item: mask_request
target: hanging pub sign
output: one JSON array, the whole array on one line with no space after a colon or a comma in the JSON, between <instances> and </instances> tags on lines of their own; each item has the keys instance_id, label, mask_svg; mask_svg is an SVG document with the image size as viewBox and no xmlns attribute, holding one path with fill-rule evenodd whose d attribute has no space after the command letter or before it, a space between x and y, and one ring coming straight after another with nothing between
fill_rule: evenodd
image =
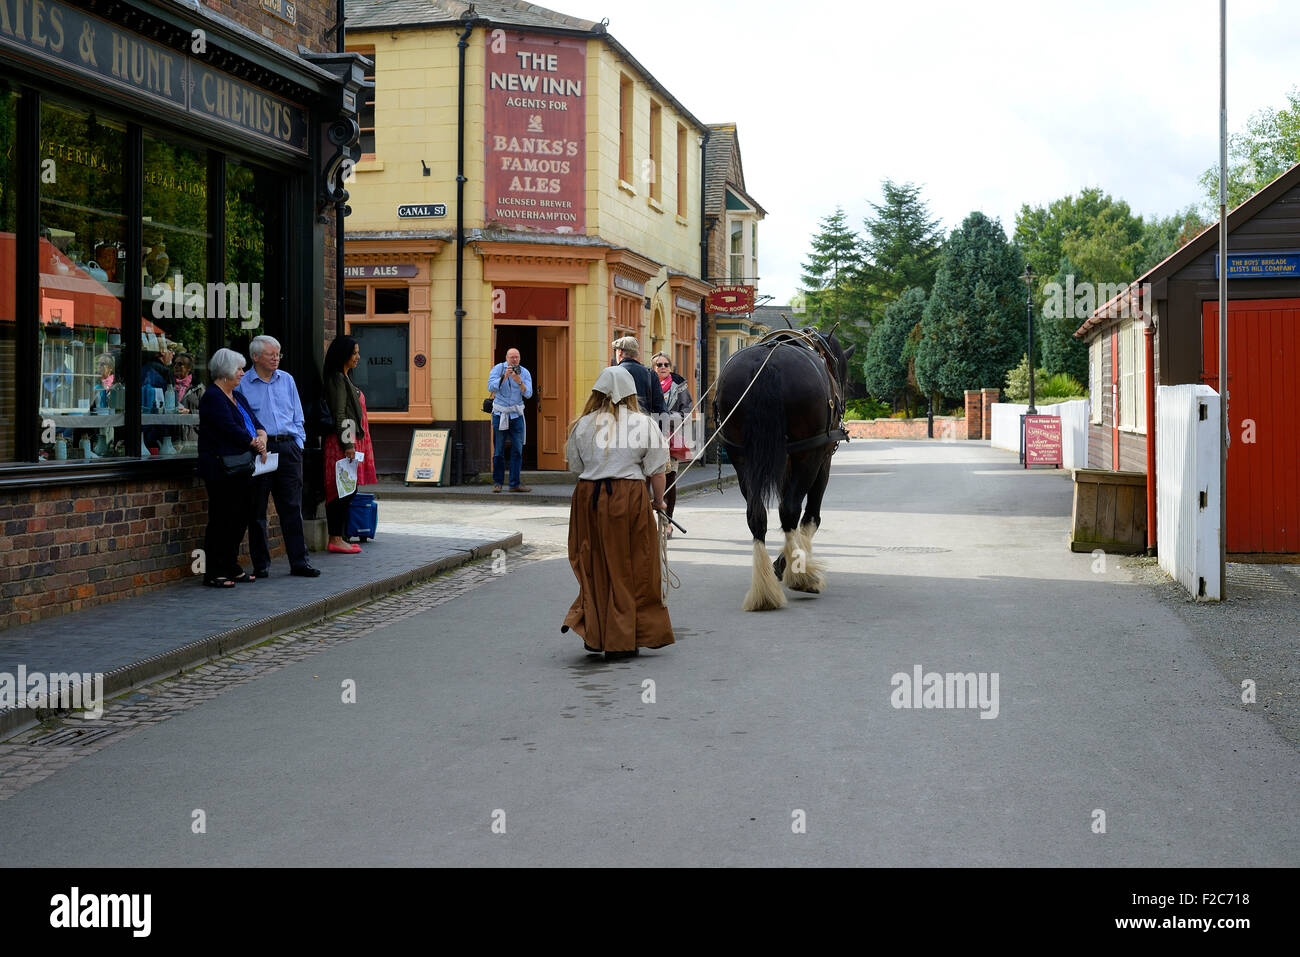
<instances>
[{"instance_id":1,"label":"hanging pub sign","mask_svg":"<svg viewBox=\"0 0 1300 957\"><path fill-rule=\"evenodd\" d=\"M585 231L586 109L586 41L497 31L487 44L486 65L485 192L488 224L510 229L544 233L575 234Z\"/></svg>"},{"instance_id":2,"label":"hanging pub sign","mask_svg":"<svg viewBox=\"0 0 1300 957\"><path fill-rule=\"evenodd\" d=\"M753 311L755 299L755 287L751 285L723 285L710 292L708 299L709 312L723 314L745 314Z\"/></svg>"},{"instance_id":3,"label":"hanging pub sign","mask_svg":"<svg viewBox=\"0 0 1300 957\"><path fill-rule=\"evenodd\" d=\"M1228 278L1300 278L1300 251L1286 251L1282 252L1228 252ZM1220 256L1215 254L1215 275L1217 279L1220 274Z\"/></svg>"},{"instance_id":4,"label":"hanging pub sign","mask_svg":"<svg viewBox=\"0 0 1300 957\"><path fill-rule=\"evenodd\" d=\"M1024 415L1024 428L1025 468L1036 465L1053 465L1060 468L1063 463L1061 424L1060 416L1044 415Z\"/></svg>"},{"instance_id":5,"label":"hanging pub sign","mask_svg":"<svg viewBox=\"0 0 1300 957\"><path fill-rule=\"evenodd\" d=\"M412 440L405 477L406 484L427 484L442 485L446 483L446 474L449 461L448 453L450 430L442 429L415 429L412 434Z\"/></svg>"},{"instance_id":6,"label":"hanging pub sign","mask_svg":"<svg viewBox=\"0 0 1300 957\"><path fill-rule=\"evenodd\" d=\"M307 151L307 113L303 108L164 45L56 0L0 0L0 46L17 52L25 60L54 67L56 71L78 75L101 87L107 86L149 103L203 117L224 129L304 155Z\"/></svg>"}]
</instances>

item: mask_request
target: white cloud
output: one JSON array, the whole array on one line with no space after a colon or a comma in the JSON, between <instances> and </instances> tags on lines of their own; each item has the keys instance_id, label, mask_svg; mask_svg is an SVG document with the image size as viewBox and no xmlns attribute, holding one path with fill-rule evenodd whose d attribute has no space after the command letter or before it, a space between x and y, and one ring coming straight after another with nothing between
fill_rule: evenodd
<instances>
[{"instance_id":1,"label":"white cloud","mask_svg":"<svg viewBox=\"0 0 1300 957\"><path fill-rule=\"evenodd\" d=\"M1021 203L1042 204L1092 184L1128 201L1137 213L1165 215L1202 199L1196 179L1218 158L1218 3L1214 0L1014 0L833 3L797 7L781 1L603 0L598 10L554 0L566 13L610 21L609 31L702 122L737 121L748 189L770 213L760 228L762 291L784 304L798 286L800 267L818 222L840 203L858 227L883 177L923 183L932 211L951 229L975 208L999 218L1010 235ZM1284 104L1284 94L1300 82L1294 52L1300 48L1300 20L1293 0L1234 0L1229 6L1229 126L1238 131L1253 111Z\"/></svg>"}]
</instances>

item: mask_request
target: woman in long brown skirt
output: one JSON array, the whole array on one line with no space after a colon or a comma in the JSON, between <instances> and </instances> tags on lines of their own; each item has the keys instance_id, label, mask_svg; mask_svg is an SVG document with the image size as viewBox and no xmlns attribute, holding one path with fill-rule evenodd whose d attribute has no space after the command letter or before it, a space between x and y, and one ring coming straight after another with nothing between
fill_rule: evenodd
<instances>
[{"instance_id":1,"label":"woman in long brown skirt","mask_svg":"<svg viewBox=\"0 0 1300 957\"><path fill-rule=\"evenodd\" d=\"M567 452L570 470L580 474L571 503L568 554L580 591L564 621L561 631L574 630L583 640L586 651L613 657L636 654L639 648L659 648L674 642L668 610L662 602L659 539L655 510L664 510L664 476L669 460L666 439L650 417L639 413L635 382L625 368L606 368L597 379L583 413L570 430ZM645 478L649 477L654 494L653 510Z\"/></svg>"}]
</instances>

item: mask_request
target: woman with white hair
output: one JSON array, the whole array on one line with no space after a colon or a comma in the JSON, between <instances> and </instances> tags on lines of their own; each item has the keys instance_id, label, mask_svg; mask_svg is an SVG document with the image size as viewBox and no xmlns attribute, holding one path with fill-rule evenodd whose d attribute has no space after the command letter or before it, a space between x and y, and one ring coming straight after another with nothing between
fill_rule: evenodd
<instances>
[{"instance_id":1,"label":"woman with white hair","mask_svg":"<svg viewBox=\"0 0 1300 957\"><path fill-rule=\"evenodd\" d=\"M223 348L214 354L208 366L213 387L206 390L199 402L198 470L206 485L209 503L204 549L206 566L203 584L214 587L233 588L236 582L255 582L255 576L244 572L238 562L238 552L248 526L251 503L251 479L254 455L261 455L264 462L267 444L266 432L243 397L234 390L244 375L245 360L238 352Z\"/></svg>"},{"instance_id":2,"label":"woman with white hair","mask_svg":"<svg viewBox=\"0 0 1300 957\"><path fill-rule=\"evenodd\" d=\"M562 623L562 633L572 629L583 638L586 651L615 657L635 655L640 647L657 648L674 643L671 620L661 597L662 578L658 531L646 479L653 490L653 509L663 511L668 449L664 436L651 417L639 411L636 382L627 370L617 366L604 369L597 379L580 418L571 426L567 447L569 469L580 474L572 499L569 524L568 556L581 592Z\"/></svg>"}]
</instances>

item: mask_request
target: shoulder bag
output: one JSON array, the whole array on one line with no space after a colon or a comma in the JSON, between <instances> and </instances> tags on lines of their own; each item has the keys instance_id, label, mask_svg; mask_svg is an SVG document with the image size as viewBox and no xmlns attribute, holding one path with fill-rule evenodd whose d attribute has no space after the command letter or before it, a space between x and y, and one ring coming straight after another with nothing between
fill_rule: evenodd
<instances>
[{"instance_id":1,"label":"shoulder bag","mask_svg":"<svg viewBox=\"0 0 1300 957\"><path fill-rule=\"evenodd\" d=\"M222 474L225 479L239 479L251 477L255 469L255 454L251 449L237 454L219 456Z\"/></svg>"}]
</instances>

